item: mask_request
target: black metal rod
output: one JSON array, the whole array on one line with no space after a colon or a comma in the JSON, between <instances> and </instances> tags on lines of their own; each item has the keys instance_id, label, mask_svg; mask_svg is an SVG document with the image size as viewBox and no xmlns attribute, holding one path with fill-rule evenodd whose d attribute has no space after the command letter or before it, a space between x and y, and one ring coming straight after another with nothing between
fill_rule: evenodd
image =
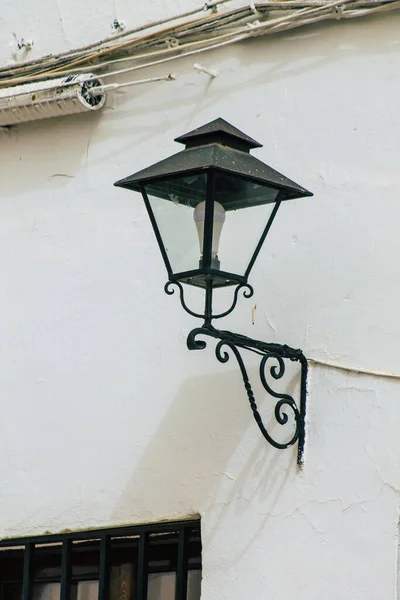
<instances>
[{"instance_id":1,"label":"black metal rod","mask_svg":"<svg viewBox=\"0 0 400 600\"><path fill-rule=\"evenodd\" d=\"M154 231L163 259L169 276L172 274L172 270L170 262L159 230L158 225L153 212L151 206L149 199L144 186L141 184L141 190L142 194L149 216L151 223L153 227Z\"/></svg>"},{"instance_id":2,"label":"black metal rod","mask_svg":"<svg viewBox=\"0 0 400 600\"><path fill-rule=\"evenodd\" d=\"M246 281L254 264L257 258L262 246L269 231L271 227L277 212L284 196L284 192L279 192L276 200L275 205L269 218L266 226L262 234L247 268L244 276L245 276Z\"/></svg>"},{"instance_id":3,"label":"black metal rod","mask_svg":"<svg viewBox=\"0 0 400 600\"><path fill-rule=\"evenodd\" d=\"M207 181L206 196L204 229L203 244L202 268L210 268L212 259L212 246L214 222L214 203L215 181L215 174L213 170L210 170L207 177Z\"/></svg>"},{"instance_id":4,"label":"black metal rod","mask_svg":"<svg viewBox=\"0 0 400 600\"><path fill-rule=\"evenodd\" d=\"M28 542L25 546L24 556L23 573L22 600L32 600L33 582L33 570L34 550L35 546L33 542Z\"/></svg>"},{"instance_id":5,"label":"black metal rod","mask_svg":"<svg viewBox=\"0 0 400 600\"><path fill-rule=\"evenodd\" d=\"M71 564L72 542L71 540L67 540L63 542L62 551L61 578L61 583L60 600L70 600L71 592Z\"/></svg>"},{"instance_id":6,"label":"black metal rod","mask_svg":"<svg viewBox=\"0 0 400 600\"><path fill-rule=\"evenodd\" d=\"M206 279L205 302L205 312L204 316L205 316L204 326L210 326L213 317L212 312L212 302L213 288L213 284L211 276L207 276Z\"/></svg>"},{"instance_id":7,"label":"black metal rod","mask_svg":"<svg viewBox=\"0 0 400 600\"><path fill-rule=\"evenodd\" d=\"M300 399L299 408L301 423L299 434L297 457L297 464L301 466L303 463L303 459L305 443L305 426L306 412L307 390L308 366L308 362L305 356L303 355L300 360L301 364L301 372L300 395Z\"/></svg>"},{"instance_id":8,"label":"black metal rod","mask_svg":"<svg viewBox=\"0 0 400 600\"><path fill-rule=\"evenodd\" d=\"M138 559L137 582L137 591L135 600L147 600L148 578L148 533L144 532L140 534L139 545Z\"/></svg>"},{"instance_id":9,"label":"black metal rod","mask_svg":"<svg viewBox=\"0 0 400 600\"><path fill-rule=\"evenodd\" d=\"M108 600L109 594L110 570L110 536L103 536L100 541L100 553L99 576L98 600Z\"/></svg>"},{"instance_id":10,"label":"black metal rod","mask_svg":"<svg viewBox=\"0 0 400 600\"><path fill-rule=\"evenodd\" d=\"M187 596L188 572L188 531L186 528L182 527L179 532L179 540L178 553L176 577L175 600L186 600Z\"/></svg>"}]
</instances>

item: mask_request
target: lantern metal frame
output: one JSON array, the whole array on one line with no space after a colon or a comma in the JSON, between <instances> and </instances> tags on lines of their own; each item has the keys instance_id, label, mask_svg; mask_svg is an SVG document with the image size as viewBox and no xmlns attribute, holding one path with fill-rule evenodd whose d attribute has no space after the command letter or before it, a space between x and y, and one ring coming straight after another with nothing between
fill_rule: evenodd
<instances>
[{"instance_id":1,"label":"lantern metal frame","mask_svg":"<svg viewBox=\"0 0 400 600\"><path fill-rule=\"evenodd\" d=\"M214 204L215 170L209 168L208 173L206 200L206 212L204 226L204 235L202 268L178 273L174 273L156 220L144 185L140 184L140 190L142 194L167 271L170 282L176 283L181 282L208 289L207 280L212 280L212 288L224 287L234 285L244 286L247 285L247 280L277 213L283 199L284 192L279 192L274 207L253 253L243 276L218 269L212 267L212 247ZM196 281L200 270L202 274L206 276L203 283L199 285Z\"/></svg>"},{"instance_id":2,"label":"lantern metal frame","mask_svg":"<svg viewBox=\"0 0 400 600\"><path fill-rule=\"evenodd\" d=\"M186 144L185 150L120 181L114 185L141 192L168 274L168 280L164 287L166 294L173 295L177 287L182 308L192 316L203 320L203 324L190 332L187 339L188 350L200 350L206 348L206 342L198 337L206 336L218 340L215 350L216 357L220 363L226 363L232 354L236 358L253 415L264 438L275 448L284 449L298 443L297 462L302 464L305 438L305 425L308 365L307 360L302 351L285 345L260 341L233 332L216 329L212 324L213 320L228 316L236 307L240 292L247 298L253 297L254 290L248 282L248 278L283 200L313 195L308 191L249 154L251 148L262 147L257 142L222 119L218 119L175 140ZM243 275L228 272L213 268L212 254L213 221L216 190L215 183L218 173L242 179L276 191L275 199L262 202L275 204ZM177 273L173 271L163 239L147 193L146 185L163 185L185 175L197 175L207 173L205 200L205 211L203 253L199 268ZM275 439L262 420L242 354L244 350L260 356L259 377L264 390L276 400L274 415L278 425L288 425L290 412L292 430L285 442ZM284 378L287 361L300 363L300 387L298 401L292 396L275 389L272 383ZM213 289L235 285L231 307L217 314L213 313ZM204 312L200 313L191 309L185 301L184 284L203 288L205 295Z\"/></svg>"}]
</instances>

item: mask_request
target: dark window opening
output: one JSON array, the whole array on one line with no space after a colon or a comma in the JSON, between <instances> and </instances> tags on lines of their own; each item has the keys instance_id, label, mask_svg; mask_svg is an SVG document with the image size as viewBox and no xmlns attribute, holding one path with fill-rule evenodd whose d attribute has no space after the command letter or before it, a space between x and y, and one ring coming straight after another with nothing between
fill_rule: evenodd
<instances>
[{"instance_id":1,"label":"dark window opening","mask_svg":"<svg viewBox=\"0 0 400 600\"><path fill-rule=\"evenodd\" d=\"M162 523L154 525L127 527L4 540L0 540L0 600L199 600L201 579L201 538L199 521L182 521L178 523Z\"/></svg>"}]
</instances>

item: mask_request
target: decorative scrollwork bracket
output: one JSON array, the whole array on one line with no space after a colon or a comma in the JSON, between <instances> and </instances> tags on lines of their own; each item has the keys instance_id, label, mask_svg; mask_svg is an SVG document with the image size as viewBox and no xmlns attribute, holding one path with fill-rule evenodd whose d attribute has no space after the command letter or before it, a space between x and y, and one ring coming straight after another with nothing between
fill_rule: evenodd
<instances>
[{"instance_id":1,"label":"decorative scrollwork bracket","mask_svg":"<svg viewBox=\"0 0 400 600\"><path fill-rule=\"evenodd\" d=\"M233 332L217 330L212 326L212 320L224 317L231 313L237 305L239 292L242 291L245 298L250 298L253 294L253 288L248 284L239 284L235 289L231 306L223 312L215 315L212 312L212 281L207 282L205 291L206 295L204 313L198 313L191 310L185 302L183 285L178 281L169 281L165 286L166 293L171 296L174 292L173 285L178 288L181 304L185 311L194 317L204 319L203 325L192 330L189 334L187 340L187 346L189 350L202 350L208 344L197 336L207 336L218 340L215 349L216 358L222 363L228 362L231 353L236 358L253 415L264 438L274 447L278 449L284 449L298 443L297 458L297 463L302 466L305 440L305 423L308 365L306 358L301 350L292 348L286 345L262 342ZM277 441L267 429L262 420L242 354L243 350L251 352L260 356L259 375L262 386L269 395L276 400L274 413L277 424L291 428L285 442ZM270 383L282 379L286 372L286 361L299 362L301 371L301 376L299 398L298 402L290 395L274 389ZM293 416L289 424L289 415Z\"/></svg>"},{"instance_id":2,"label":"decorative scrollwork bracket","mask_svg":"<svg viewBox=\"0 0 400 600\"><path fill-rule=\"evenodd\" d=\"M222 363L228 362L231 352L236 359L241 372L244 385L254 418L265 439L274 447L278 449L284 449L298 443L297 458L297 463L302 466L305 440L305 424L308 362L302 351L283 345L272 343L267 343L249 338L245 336L227 331L221 331L211 327L203 326L192 330L189 334L187 340L187 347L191 350L197 350L206 348L206 342L197 336L207 336L219 340L215 349L216 358ZM260 380L267 393L277 401L275 406L274 413L277 423L283 426L288 424L289 418L288 413L292 415L292 428L286 441L280 442L274 439L264 424L259 411L242 354L242 349L260 355L259 372ZM285 375L286 369L285 362L289 360L300 363L301 375L299 398L297 403L292 395L274 390L268 379L278 381Z\"/></svg>"},{"instance_id":3,"label":"decorative scrollwork bracket","mask_svg":"<svg viewBox=\"0 0 400 600\"><path fill-rule=\"evenodd\" d=\"M178 281L169 281L164 285L164 290L167 295L174 295L175 289L171 286L176 286L179 291L179 296L182 307L187 313L194 317L204 319L206 326L211 324L212 319L219 319L228 316L236 307L238 300L239 292L243 291L243 296L247 299L253 297L254 291L250 284L241 284L237 285L234 291L232 303L230 307L222 313L216 314L212 314L212 282L207 282L206 290L206 300L204 313L197 313L191 310L186 304L183 285Z\"/></svg>"}]
</instances>

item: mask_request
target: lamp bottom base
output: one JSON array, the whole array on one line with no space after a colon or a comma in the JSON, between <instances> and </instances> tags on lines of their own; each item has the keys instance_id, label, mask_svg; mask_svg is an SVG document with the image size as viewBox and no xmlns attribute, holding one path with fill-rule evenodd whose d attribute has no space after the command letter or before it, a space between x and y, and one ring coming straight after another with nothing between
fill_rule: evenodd
<instances>
[{"instance_id":1,"label":"lamp bottom base","mask_svg":"<svg viewBox=\"0 0 400 600\"><path fill-rule=\"evenodd\" d=\"M220 271L220 262L218 258L214 258L216 259L212 259L211 262L210 268L216 270ZM203 259L200 259L199 262L199 269L203 269Z\"/></svg>"},{"instance_id":2,"label":"lamp bottom base","mask_svg":"<svg viewBox=\"0 0 400 600\"><path fill-rule=\"evenodd\" d=\"M178 282L205 289L211 284L213 288L218 288L237 285L246 285L247 281L245 277L236 274L223 271L214 267L206 268L203 267L195 270L176 273L170 275L170 282Z\"/></svg>"}]
</instances>

